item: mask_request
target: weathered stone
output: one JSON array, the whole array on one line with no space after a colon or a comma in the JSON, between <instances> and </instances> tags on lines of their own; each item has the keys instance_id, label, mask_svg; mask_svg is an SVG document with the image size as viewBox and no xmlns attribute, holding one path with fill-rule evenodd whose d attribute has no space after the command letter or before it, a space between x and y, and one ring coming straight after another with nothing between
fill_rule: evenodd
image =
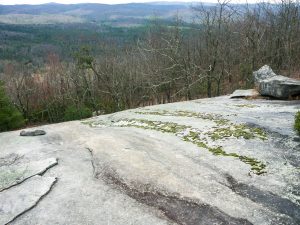
<instances>
[{"instance_id":1,"label":"weathered stone","mask_svg":"<svg viewBox=\"0 0 300 225\"><path fill-rule=\"evenodd\" d=\"M11 224L12 221L19 216L36 205L42 197L48 193L55 182L57 178L53 177L43 177L38 175L33 177L24 183L14 187L11 189L0 192L0 224Z\"/></svg>"},{"instance_id":2,"label":"weathered stone","mask_svg":"<svg viewBox=\"0 0 300 225\"><path fill-rule=\"evenodd\" d=\"M10 161L6 160L7 163L1 166L1 161L0 164L0 191L4 190L23 182L25 180L31 177L36 175L40 175L47 171L50 168L56 165L57 165L57 159L55 158L51 158L35 161L33 161L17 155L18 156L16 156L18 160ZM12 158L12 154L11 154L7 156L8 160Z\"/></svg>"},{"instance_id":3,"label":"weathered stone","mask_svg":"<svg viewBox=\"0 0 300 225\"><path fill-rule=\"evenodd\" d=\"M47 133L43 130L36 130L32 131L22 131L20 132L20 136L37 136L44 135Z\"/></svg>"},{"instance_id":4,"label":"weathered stone","mask_svg":"<svg viewBox=\"0 0 300 225\"><path fill-rule=\"evenodd\" d=\"M276 75L271 68L267 65L266 65L253 73L256 85L260 94L265 96L269 96L281 99L287 99L292 96L296 96L300 95L300 80L297 80L293 79L280 75Z\"/></svg>"},{"instance_id":5,"label":"weathered stone","mask_svg":"<svg viewBox=\"0 0 300 225\"><path fill-rule=\"evenodd\" d=\"M235 90L230 96L230 98L248 98L255 97L259 96L259 92L257 90L253 89L249 89L245 90Z\"/></svg>"},{"instance_id":6,"label":"weathered stone","mask_svg":"<svg viewBox=\"0 0 300 225\"><path fill-rule=\"evenodd\" d=\"M9 154L4 157L0 157L0 168L5 166L9 166L15 164L17 164L18 163L21 158L22 160L22 156L19 155L15 153L11 153Z\"/></svg>"},{"instance_id":7,"label":"weathered stone","mask_svg":"<svg viewBox=\"0 0 300 225\"><path fill-rule=\"evenodd\" d=\"M37 128L47 131L47 135L42 138L16 138L18 131L0 133L0 167L18 163L22 164L25 159L35 162L51 158L59 158L59 164L46 172L43 177L58 177L58 182L45 198L35 197L34 201L29 197L41 187L37 185L22 186L32 180L35 176L0 193L12 193L0 199L0 204L8 204L22 206L22 210L16 210L22 215L8 224L13 225L36 224L50 225L55 224L100 224L122 225L127 224L152 225L189 224L197 225L204 224L213 224L296 225L300 224L299 189L300 180L299 171L300 158L298 140L294 138L296 134L292 126L295 114L299 109L300 101L230 99L227 95L215 98L195 100L128 110L107 115L103 115L87 120L53 124ZM6 211L0 215L3 225L17 214ZM259 174L252 172L260 166L259 162L265 164L264 174ZM39 166L30 163L29 170ZM32 209L25 211L25 202ZM127 126L135 120L135 126ZM6 199L14 201L8 203ZM160 121L155 123L148 121Z\"/></svg>"},{"instance_id":8,"label":"weathered stone","mask_svg":"<svg viewBox=\"0 0 300 225\"><path fill-rule=\"evenodd\" d=\"M265 65L258 70L254 72L253 71L254 79L255 83L259 83L264 80L267 79L271 78L272 77L277 76L273 71L270 66L266 65Z\"/></svg>"}]
</instances>

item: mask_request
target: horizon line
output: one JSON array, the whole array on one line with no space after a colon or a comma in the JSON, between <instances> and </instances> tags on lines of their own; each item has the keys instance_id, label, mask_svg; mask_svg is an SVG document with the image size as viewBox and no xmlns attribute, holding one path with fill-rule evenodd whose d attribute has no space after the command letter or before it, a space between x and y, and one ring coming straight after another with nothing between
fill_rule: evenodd
<instances>
[{"instance_id":1,"label":"horizon line","mask_svg":"<svg viewBox=\"0 0 300 225\"><path fill-rule=\"evenodd\" d=\"M109 5L115 5L136 4L169 4L204 4L202 3L209 4L215 4L219 3L215 0L199 1L184 1L186 0L178 1L163 1L165 0L159 1L142 1L136 0L138 1L119 2L115 3L97 2L77 2L71 3L73 2L67 3L57 2L53 1L37 3L32 3L34 4L28 3L16 3L12 4L10 3L4 4L6 3L0 3L0 6L19 6L26 5L30 6L47 5L53 4L54 5L73 5L88 4ZM264 2L272 3L271 2L270 0L248 0L243 1L232 1L228 3L237 5L242 4L256 4ZM274 0L272 4L274 4Z\"/></svg>"}]
</instances>

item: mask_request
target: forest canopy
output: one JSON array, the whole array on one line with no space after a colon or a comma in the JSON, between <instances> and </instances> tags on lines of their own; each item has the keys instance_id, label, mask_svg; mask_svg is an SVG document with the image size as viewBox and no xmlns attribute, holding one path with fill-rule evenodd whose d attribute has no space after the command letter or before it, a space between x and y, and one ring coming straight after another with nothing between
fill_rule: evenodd
<instances>
[{"instance_id":1,"label":"forest canopy","mask_svg":"<svg viewBox=\"0 0 300 225\"><path fill-rule=\"evenodd\" d=\"M0 79L5 81L6 94L28 123L56 122L87 117L93 112L97 114L108 113L140 106L217 96L227 94L238 88L248 88L253 86L252 72L265 64L270 65L277 72L293 78L300 78L300 7L299 2L284 0L277 4L264 3L252 5L234 5L227 1L221 1L217 4L192 6L191 11L193 21L186 22L178 15L171 20L154 17L136 26L112 26L108 24L94 22L84 23L24 25L16 24L0 24Z\"/></svg>"}]
</instances>

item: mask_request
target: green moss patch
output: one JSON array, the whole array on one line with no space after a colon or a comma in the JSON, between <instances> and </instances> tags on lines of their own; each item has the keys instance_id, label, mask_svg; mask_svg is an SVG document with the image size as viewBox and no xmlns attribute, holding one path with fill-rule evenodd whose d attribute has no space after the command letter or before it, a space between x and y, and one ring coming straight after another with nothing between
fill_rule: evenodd
<instances>
[{"instance_id":1,"label":"green moss patch","mask_svg":"<svg viewBox=\"0 0 300 225\"><path fill-rule=\"evenodd\" d=\"M170 122L152 121L140 119L141 120L130 119L132 120L121 120L114 123L114 126L127 127L133 127L147 129L155 130L163 132L172 133L176 134L177 133L181 132L181 131L192 127L184 125L180 125L176 123Z\"/></svg>"},{"instance_id":2,"label":"green moss patch","mask_svg":"<svg viewBox=\"0 0 300 225\"><path fill-rule=\"evenodd\" d=\"M295 121L294 128L299 135L300 135L300 111L298 111L295 116Z\"/></svg>"},{"instance_id":3,"label":"green moss patch","mask_svg":"<svg viewBox=\"0 0 300 225\"><path fill-rule=\"evenodd\" d=\"M249 104L238 104L233 106L244 108L254 108L259 107L257 105Z\"/></svg>"},{"instance_id":4,"label":"green moss patch","mask_svg":"<svg viewBox=\"0 0 300 225\"><path fill-rule=\"evenodd\" d=\"M184 117L199 118L205 120L209 120L215 122L218 126L224 125L230 122L228 119L224 119L221 115L217 114L209 113L199 113L188 111L182 111L182 110L171 112L164 110L162 111L152 111L140 112L142 111L134 112L138 114L149 115L170 116L177 116Z\"/></svg>"},{"instance_id":5,"label":"green moss patch","mask_svg":"<svg viewBox=\"0 0 300 225\"><path fill-rule=\"evenodd\" d=\"M174 116L187 117L198 118L212 121L216 123L218 127L211 131L206 133L213 141L217 140L232 137L238 138L251 139L258 138L262 140L267 140L267 135L265 131L260 128L256 128L250 127L245 124L234 124L227 119L223 118L222 115L209 113L198 113L187 111L179 111L171 112L165 110L161 111L156 111L138 112L135 113L142 114L150 115L169 116Z\"/></svg>"},{"instance_id":6,"label":"green moss patch","mask_svg":"<svg viewBox=\"0 0 300 225\"><path fill-rule=\"evenodd\" d=\"M178 123L170 122L153 121L142 119L123 119L125 120L120 120L113 123L112 126L123 127L132 127L146 129L154 130L166 133L171 133L179 137L184 141L192 143L196 145L201 148L204 148L211 152L213 155L220 156L233 157L251 166L251 171L254 173L259 175L265 173L266 165L258 160L254 158L242 155L235 153L229 153L224 150L222 146L214 146L208 142L208 138L212 138L208 133L203 132L199 129L190 127L192 126L176 124ZM251 136L250 134L240 134L243 127L238 127L239 131L234 131L238 133L229 133L225 132L225 135L216 128L218 135L216 139L223 139L227 137L233 136L237 136L245 138L257 138L257 134ZM104 124L100 121L95 122L89 122L88 124L92 126L101 126ZM240 126L239 124L235 126Z\"/></svg>"},{"instance_id":7,"label":"green moss patch","mask_svg":"<svg viewBox=\"0 0 300 225\"><path fill-rule=\"evenodd\" d=\"M244 124L240 124L236 125L232 125L224 127L214 129L213 131L207 132L206 133L213 141L217 140L232 137L238 138L251 139L258 138L262 140L267 140L267 135L262 129L258 128L253 128L248 126Z\"/></svg>"}]
</instances>

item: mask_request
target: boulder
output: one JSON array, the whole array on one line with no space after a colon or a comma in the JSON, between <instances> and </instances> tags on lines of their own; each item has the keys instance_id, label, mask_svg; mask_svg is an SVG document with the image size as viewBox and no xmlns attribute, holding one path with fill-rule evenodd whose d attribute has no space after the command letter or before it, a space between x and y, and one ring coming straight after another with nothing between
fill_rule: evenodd
<instances>
[{"instance_id":1,"label":"boulder","mask_svg":"<svg viewBox=\"0 0 300 225\"><path fill-rule=\"evenodd\" d=\"M260 94L265 96L269 96L281 99L287 99L292 96L296 96L300 95L300 80L297 80L293 79L280 75L276 75L271 68L267 65L265 65L258 70L253 73L256 86Z\"/></svg>"},{"instance_id":2,"label":"boulder","mask_svg":"<svg viewBox=\"0 0 300 225\"><path fill-rule=\"evenodd\" d=\"M45 135L46 133L45 131L41 130L35 130L33 131L22 131L20 132L20 136L36 136Z\"/></svg>"},{"instance_id":3,"label":"boulder","mask_svg":"<svg viewBox=\"0 0 300 225\"><path fill-rule=\"evenodd\" d=\"M246 90L235 90L230 96L230 98L249 98L256 97L260 95L258 91L254 89L248 89Z\"/></svg>"}]
</instances>

